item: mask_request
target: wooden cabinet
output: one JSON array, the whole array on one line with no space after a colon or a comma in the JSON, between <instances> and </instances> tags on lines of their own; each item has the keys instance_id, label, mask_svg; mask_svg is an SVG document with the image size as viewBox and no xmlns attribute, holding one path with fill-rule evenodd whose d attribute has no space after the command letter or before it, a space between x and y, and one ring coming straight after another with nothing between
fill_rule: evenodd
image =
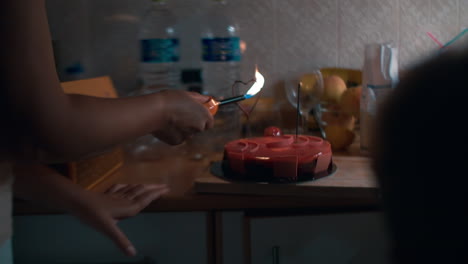
<instances>
[{"instance_id":1,"label":"wooden cabinet","mask_svg":"<svg viewBox=\"0 0 468 264\"><path fill-rule=\"evenodd\" d=\"M244 213L240 211L234 211L232 212L223 212L221 215L222 222L221 233L222 240L221 238L220 252L218 253L223 264L239 264L244 263L244 238L245 232L244 227Z\"/></svg>"},{"instance_id":2,"label":"wooden cabinet","mask_svg":"<svg viewBox=\"0 0 468 264\"><path fill-rule=\"evenodd\" d=\"M251 264L300 264L304 263L329 264L357 263L361 264L388 263L388 242L384 226L383 217L380 213L349 213L345 214L333 214L260 218L252 218L248 221L250 232L247 248Z\"/></svg>"},{"instance_id":3,"label":"wooden cabinet","mask_svg":"<svg viewBox=\"0 0 468 264\"><path fill-rule=\"evenodd\" d=\"M220 253L223 264L236 264L240 263L251 264L323 264L373 264L377 263L382 264L390 263L388 256L388 239L384 223L383 215L377 211L357 213L314 214L299 216L246 216L242 211L236 212L226 212L222 214L222 249Z\"/></svg>"},{"instance_id":4,"label":"wooden cabinet","mask_svg":"<svg viewBox=\"0 0 468 264\"><path fill-rule=\"evenodd\" d=\"M130 219L124 220L118 223L138 250L138 257L127 257L106 237L79 222L75 218L68 215L27 215L14 217L14 236L13 245L16 264L46 263L88 264L133 263L152 263L143 260L145 256L158 264L191 263L208 263L207 213L203 212L178 212L176 213L143 213Z\"/></svg>"},{"instance_id":5,"label":"wooden cabinet","mask_svg":"<svg viewBox=\"0 0 468 264\"><path fill-rule=\"evenodd\" d=\"M14 216L15 229L14 240L15 264L44 263L82 264L153 263L161 264L170 263L271 264L300 264L304 263L347 264L388 263L388 242L382 214L378 212L319 214L296 216L253 216L242 211L221 212L216 213L198 212L162 213L143 213L133 218L123 221L119 224L138 250L138 256L133 258L124 256L108 238L80 223L73 217L66 215L36 215Z\"/></svg>"}]
</instances>

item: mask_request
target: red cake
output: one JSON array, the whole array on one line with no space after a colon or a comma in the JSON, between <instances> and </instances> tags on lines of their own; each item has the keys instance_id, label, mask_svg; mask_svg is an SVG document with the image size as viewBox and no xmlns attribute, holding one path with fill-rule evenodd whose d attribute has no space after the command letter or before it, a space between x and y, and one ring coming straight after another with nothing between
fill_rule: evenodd
<instances>
[{"instance_id":1,"label":"red cake","mask_svg":"<svg viewBox=\"0 0 468 264\"><path fill-rule=\"evenodd\" d=\"M329 142L318 137L303 135L283 135L279 129L270 127L266 129L263 137L247 138L232 141L227 143L224 148L223 169L225 177L231 179L253 181L280 182L294 182L317 179L329 175L332 171L332 152Z\"/></svg>"}]
</instances>

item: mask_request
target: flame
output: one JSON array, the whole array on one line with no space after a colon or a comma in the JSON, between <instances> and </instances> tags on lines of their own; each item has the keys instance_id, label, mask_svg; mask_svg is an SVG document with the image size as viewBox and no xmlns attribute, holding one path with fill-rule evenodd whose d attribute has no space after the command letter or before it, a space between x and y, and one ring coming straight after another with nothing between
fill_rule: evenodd
<instances>
[{"instance_id":1,"label":"flame","mask_svg":"<svg viewBox=\"0 0 468 264\"><path fill-rule=\"evenodd\" d=\"M256 80L255 82L247 92L245 96L246 99L250 98L254 96L261 90L264 85L264 80L265 82L263 75L261 75L257 68L256 71L255 76Z\"/></svg>"}]
</instances>

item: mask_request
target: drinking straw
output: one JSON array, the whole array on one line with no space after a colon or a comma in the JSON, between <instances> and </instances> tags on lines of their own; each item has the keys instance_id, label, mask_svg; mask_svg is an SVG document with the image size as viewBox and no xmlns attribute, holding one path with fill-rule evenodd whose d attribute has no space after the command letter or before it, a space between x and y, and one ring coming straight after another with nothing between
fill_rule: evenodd
<instances>
[{"instance_id":1,"label":"drinking straw","mask_svg":"<svg viewBox=\"0 0 468 264\"><path fill-rule=\"evenodd\" d=\"M443 48L444 45L431 33L430 32L426 32L426 33L432 40L438 44L440 48Z\"/></svg>"},{"instance_id":2,"label":"drinking straw","mask_svg":"<svg viewBox=\"0 0 468 264\"><path fill-rule=\"evenodd\" d=\"M443 44L442 48L446 48L452 44L460 38L466 33L468 32L468 28L467 28L461 32L451 40L444 45Z\"/></svg>"}]
</instances>

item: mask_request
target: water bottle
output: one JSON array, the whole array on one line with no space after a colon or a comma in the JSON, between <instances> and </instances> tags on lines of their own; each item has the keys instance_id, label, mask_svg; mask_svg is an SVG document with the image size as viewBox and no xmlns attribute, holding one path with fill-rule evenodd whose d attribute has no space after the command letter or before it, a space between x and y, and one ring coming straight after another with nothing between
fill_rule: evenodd
<instances>
[{"instance_id":1,"label":"water bottle","mask_svg":"<svg viewBox=\"0 0 468 264\"><path fill-rule=\"evenodd\" d=\"M238 33L238 27L230 16L229 7L224 0L211 0L211 5L204 17L201 40L202 50L202 67L203 93L214 96L220 99L227 97L233 96L232 87L235 81L239 80L240 76L240 63L241 59L240 44L240 39Z\"/></svg>"},{"instance_id":2,"label":"water bottle","mask_svg":"<svg viewBox=\"0 0 468 264\"><path fill-rule=\"evenodd\" d=\"M167 89L181 89L180 81L179 54L179 41L176 30L177 18L166 4L166 0L152 0L152 5L145 13L142 18L138 37L140 46L140 57L139 80L143 85L129 94L132 96L152 93ZM160 158L161 149L164 144L163 142L151 135L143 135L127 145L128 151L133 158L144 159L156 159Z\"/></svg>"},{"instance_id":3,"label":"water bottle","mask_svg":"<svg viewBox=\"0 0 468 264\"><path fill-rule=\"evenodd\" d=\"M363 71L363 88L360 103L360 148L363 153L368 153L369 149L375 147L371 145L372 132L374 128L378 108L393 90L398 82L398 50L393 44L389 43L381 44L378 43L365 45L365 55Z\"/></svg>"},{"instance_id":4,"label":"water bottle","mask_svg":"<svg viewBox=\"0 0 468 264\"><path fill-rule=\"evenodd\" d=\"M144 14L139 32L140 52L140 79L144 89L154 92L163 89L170 88L175 89L180 87L179 83L180 79L180 69L178 64L179 60L179 41L176 30L177 19L173 12L168 7L165 0L152 0L152 5Z\"/></svg>"},{"instance_id":5,"label":"water bottle","mask_svg":"<svg viewBox=\"0 0 468 264\"><path fill-rule=\"evenodd\" d=\"M237 25L231 17L229 6L224 0L210 0L211 4L208 8L202 19L201 35L201 45L202 49L201 54L202 78L203 86L202 90L203 94L212 96L219 100L230 97L239 95L239 90L235 84L236 81L240 80L240 66L241 56L239 30ZM239 138L241 134L241 119L239 107L235 104L228 104L220 107L215 117L215 123L213 128L205 132L196 140L200 142L205 142L201 145L210 146L209 151L221 151L225 143L231 140Z\"/></svg>"}]
</instances>

